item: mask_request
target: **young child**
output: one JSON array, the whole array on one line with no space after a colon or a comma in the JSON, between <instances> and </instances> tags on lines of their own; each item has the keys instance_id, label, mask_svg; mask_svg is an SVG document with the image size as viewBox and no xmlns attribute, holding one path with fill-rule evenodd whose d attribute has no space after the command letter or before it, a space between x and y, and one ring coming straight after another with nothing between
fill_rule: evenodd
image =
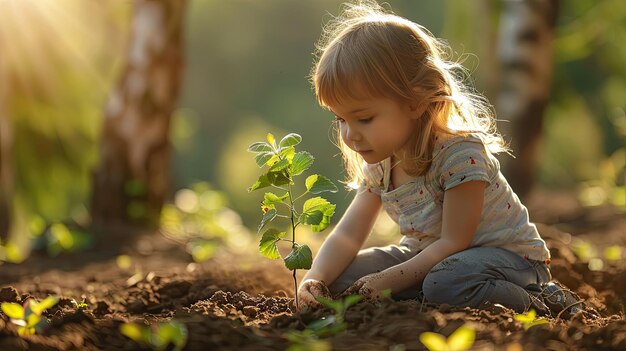
<instances>
[{"instance_id":1,"label":"young child","mask_svg":"<svg viewBox=\"0 0 626 351\"><path fill-rule=\"evenodd\" d=\"M383 290L389 289L394 299L416 298L421 290L426 301L453 305L479 307L485 302L498 303L520 312L533 308L544 314L549 313L548 305L557 312L578 302L572 295L550 281L550 253L533 224L529 222L528 213L503 176L494 154L508 150L495 128L492 110L484 98L468 91L461 83L457 73L462 71L460 65L444 60L444 45L422 26L388 12L372 1L346 4L341 16L327 25L318 48L320 54L311 74L318 102L336 116L340 147L350 182L358 185L357 194L341 220L320 248L312 266L299 286L300 308L319 306L316 296L329 297L357 293L371 300L379 299ZM381 206L398 225L403 236L399 244L360 250L370 232Z\"/></svg>"}]
</instances>

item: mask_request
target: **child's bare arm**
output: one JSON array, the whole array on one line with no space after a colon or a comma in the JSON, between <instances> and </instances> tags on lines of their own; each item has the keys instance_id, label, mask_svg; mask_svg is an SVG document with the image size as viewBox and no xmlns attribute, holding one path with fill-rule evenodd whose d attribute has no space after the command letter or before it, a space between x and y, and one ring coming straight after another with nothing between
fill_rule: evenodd
<instances>
[{"instance_id":1,"label":"child's bare arm","mask_svg":"<svg viewBox=\"0 0 626 351\"><path fill-rule=\"evenodd\" d=\"M441 238L434 242L417 255L411 259L378 273L371 274L359 280L349 289L349 293L359 293L366 296L372 294L377 295L381 290L390 289L392 293L402 291L422 281L431 269L443 259L457 252L468 249L479 223L483 207L485 183L480 181L470 181L453 188L445 192L444 201L442 231ZM378 296L369 296L375 298Z\"/></svg>"},{"instance_id":2,"label":"child's bare arm","mask_svg":"<svg viewBox=\"0 0 626 351\"><path fill-rule=\"evenodd\" d=\"M327 285L332 283L347 267L351 262L359 251L371 230L381 206L381 202L379 196L373 193L363 191L357 194L344 215L338 224L322 245L317 255L314 260L312 267L307 273L302 281L299 290L307 290L305 287L312 284L306 282L311 280L320 281Z\"/></svg>"}]
</instances>

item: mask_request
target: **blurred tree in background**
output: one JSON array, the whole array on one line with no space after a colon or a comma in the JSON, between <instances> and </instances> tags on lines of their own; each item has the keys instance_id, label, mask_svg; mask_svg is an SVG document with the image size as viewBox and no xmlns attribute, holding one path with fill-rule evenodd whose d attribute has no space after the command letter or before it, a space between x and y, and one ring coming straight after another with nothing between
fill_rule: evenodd
<instances>
[{"instance_id":1,"label":"blurred tree in background","mask_svg":"<svg viewBox=\"0 0 626 351\"><path fill-rule=\"evenodd\" d=\"M131 39L119 84L111 91L104 114L104 126L101 137L100 164L94 175L91 213L93 226L99 229L109 230L129 225L158 226L162 207L170 189L170 150L169 137L171 116L176 106L182 78L183 52L183 24L186 0L139 0L134 2Z\"/></svg>"},{"instance_id":2,"label":"blurred tree in background","mask_svg":"<svg viewBox=\"0 0 626 351\"><path fill-rule=\"evenodd\" d=\"M500 69L498 96L495 104L498 118L502 121L497 125L517 158L513 159L507 155L500 157L502 171L510 185L519 197L525 197L533 186L537 165L537 161L545 108L549 102L553 65L553 40L559 2L555 0L531 1L504 2L501 11L497 50Z\"/></svg>"},{"instance_id":3,"label":"blurred tree in background","mask_svg":"<svg viewBox=\"0 0 626 351\"><path fill-rule=\"evenodd\" d=\"M322 23L338 12L342 0L302 1L191 0L185 25L187 66L184 75L180 102L172 118L171 139L174 148L171 169L175 190L205 180L225 194L222 205L234 208L251 228L257 221L259 199L245 192L257 173L245 146L270 131L280 136L289 130L303 135L305 147L317 158L312 170L336 179L343 178L338 150L329 141L331 114L318 108L307 77L312 64L314 45L320 34ZM100 135L112 97L113 78L124 76L123 62L128 44L133 2L87 2L80 0L0 0L0 78L7 90L0 94L0 120L2 124L0 148L1 166L0 181L5 184L0 203L7 203L12 210L12 236L29 240L27 233L42 233L47 224L65 220L87 223L92 174L98 164ZM626 2L619 0L562 0L554 29L552 81L543 119L543 135L533 154L538 157L538 169L530 174L542 188L578 190L585 205L623 204L626 122L626 48L622 43L626 33ZM458 0L438 1L389 0L389 6L396 12L427 27L437 36L448 40L455 54L472 74L471 82L494 103L498 102L502 77L498 68L498 53L505 2L493 0L471 1ZM344 211L352 195L340 191L328 200L338 204L338 214ZM209 199L205 184L195 197L188 191L180 199ZM12 138L2 134L10 130Z\"/></svg>"}]
</instances>

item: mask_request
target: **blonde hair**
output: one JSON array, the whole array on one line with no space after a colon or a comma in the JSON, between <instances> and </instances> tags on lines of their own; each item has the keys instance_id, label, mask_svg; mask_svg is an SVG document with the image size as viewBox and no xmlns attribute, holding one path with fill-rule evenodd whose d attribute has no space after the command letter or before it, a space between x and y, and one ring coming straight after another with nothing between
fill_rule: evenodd
<instances>
[{"instance_id":1,"label":"blonde hair","mask_svg":"<svg viewBox=\"0 0 626 351\"><path fill-rule=\"evenodd\" d=\"M462 82L467 73L460 63L446 60L448 46L438 40L425 28L415 23L386 11L377 2L368 0L345 4L342 13L325 25L323 33L317 46L316 61L311 73L311 79L319 104L323 107L339 104L345 99L360 99L370 97L391 98L404 103L418 103L422 116L418 119L417 128L410 143L412 152L403 159L403 168L409 175L416 176L425 174L430 167L436 134L461 135L476 133L492 153L507 152L507 148L496 129L493 109L483 96L471 92ZM362 169L363 159L343 142L337 127L337 146L341 149L348 178L348 184L360 184L365 178Z\"/></svg>"}]
</instances>

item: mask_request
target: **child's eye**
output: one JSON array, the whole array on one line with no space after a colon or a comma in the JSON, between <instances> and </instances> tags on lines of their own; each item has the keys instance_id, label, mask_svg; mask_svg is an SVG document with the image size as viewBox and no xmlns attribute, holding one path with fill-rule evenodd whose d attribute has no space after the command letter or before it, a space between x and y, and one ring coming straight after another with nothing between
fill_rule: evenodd
<instances>
[{"instance_id":1,"label":"child's eye","mask_svg":"<svg viewBox=\"0 0 626 351\"><path fill-rule=\"evenodd\" d=\"M372 121L374 117L367 117L369 118L365 118L359 119L359 122L363 124L366 124Z\"/></svg>"}]
</instances>

